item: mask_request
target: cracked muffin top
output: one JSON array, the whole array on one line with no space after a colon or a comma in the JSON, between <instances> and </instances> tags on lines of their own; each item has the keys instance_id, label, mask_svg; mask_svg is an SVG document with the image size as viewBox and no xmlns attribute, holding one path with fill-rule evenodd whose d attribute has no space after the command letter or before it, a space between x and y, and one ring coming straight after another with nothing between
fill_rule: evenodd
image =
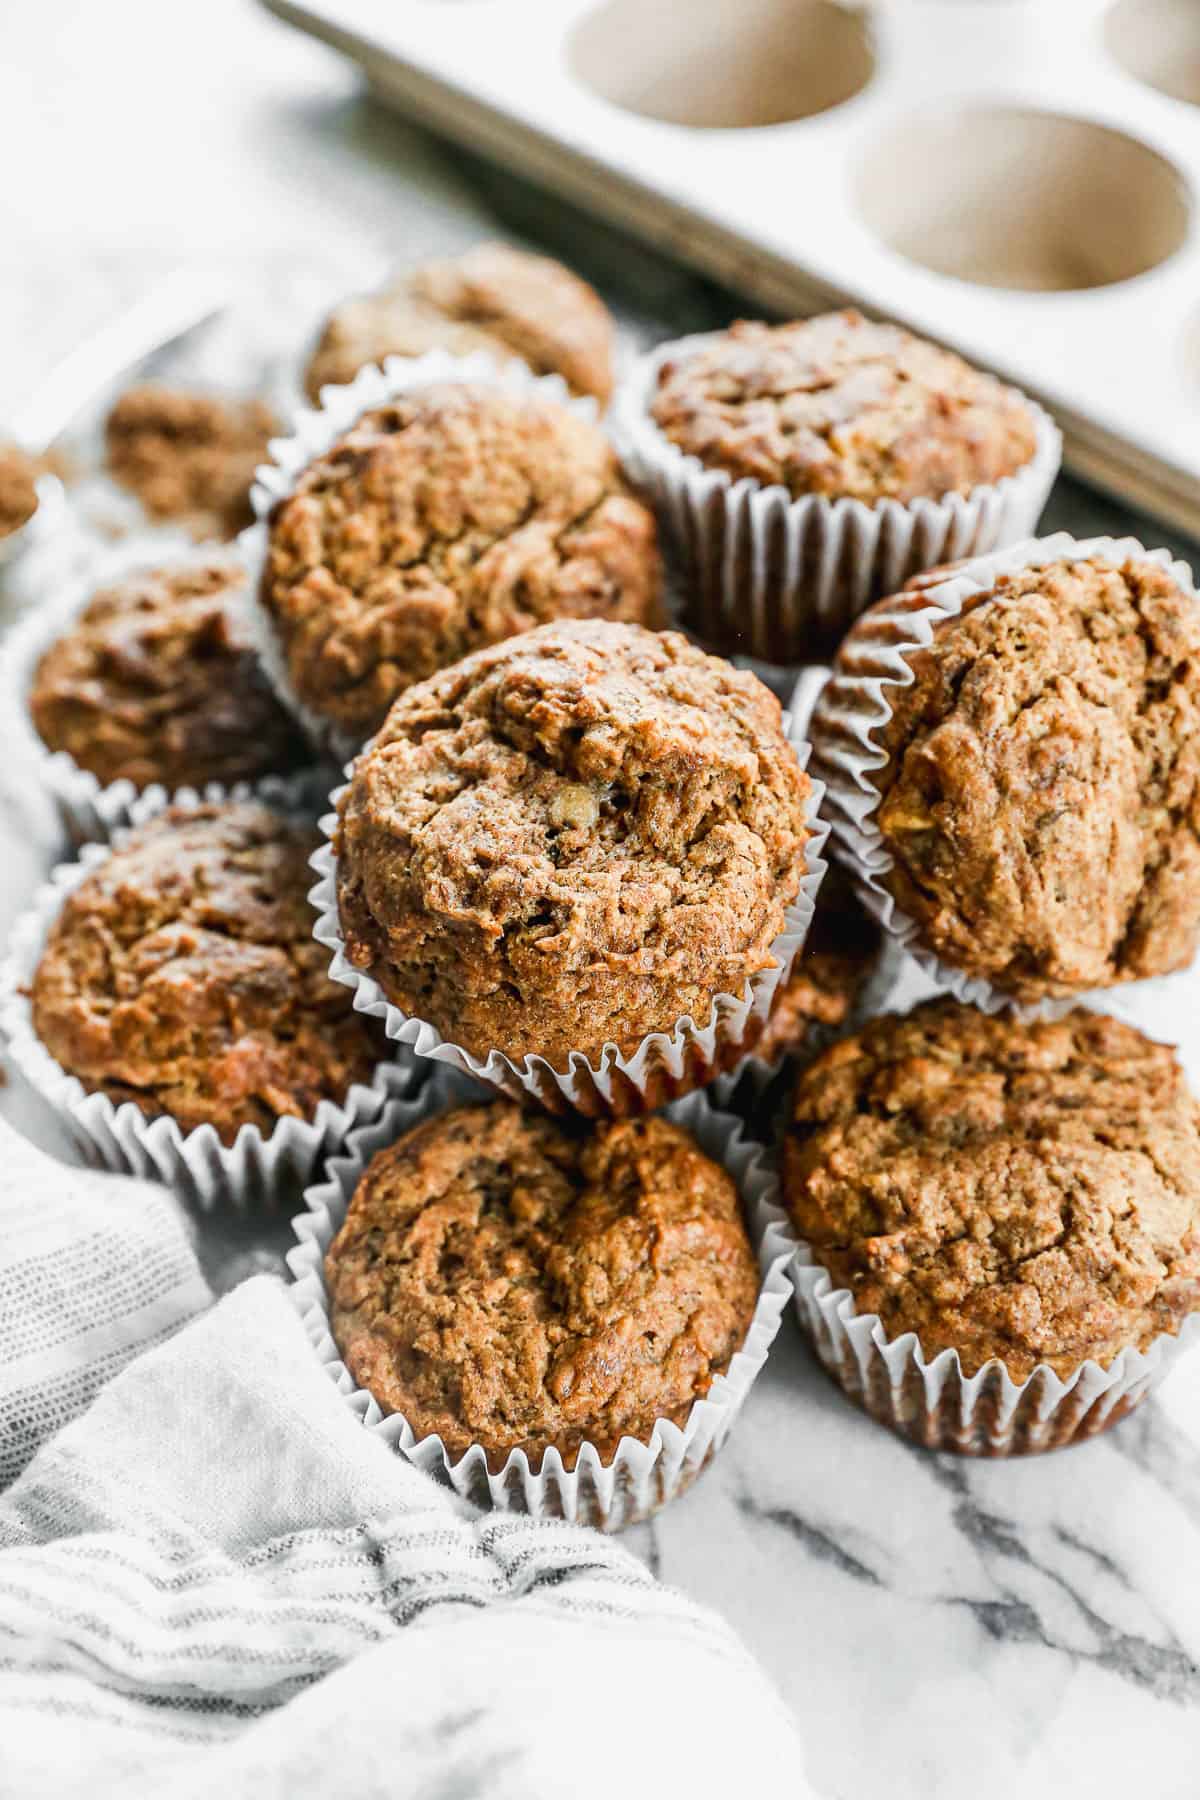
<instances>
[{"instance_id":1,"label":"cracked muffin top","mask_svg":"<svg viewBox=\"0 0 1200 1800\"><path fill-rule=\"evenodd\" d=\"M311 463L272 514L260 596L278 631L293 687L310 711L360 741L378 729L397 694L471 651L561 616L606 617L656 624L660 617L661 571L654 516L625 490L611 449L598 429L558 405L483 385L448 383L418 389L364 415L330 450Z\"/></svg>"},{"instance_id":2,"label":"cracked muffin top","mask_svg":"<svg viewBox=\"0 0 1200 1800\"><path fill-rule=\"evenodd\" d=\"M573 1049L596 1058L608 1040L629 1051L649 1032L670 1031L684 1014L706 1025L714 994L742 991L749 977L773 965L771 950L803 875L809 783L782 731L779 703L755 677L699 650L680 636L605 621L550 625L477 653L400 697L377 739L358 759L339 814L338 906L348 956L375 977L393 1003L479 1056L495 1048L515 1059L538 1053L559 1068Z\"/></svg>"},{"instance_id":3,"label":"cracked muffin top","mask_svg":"<svg viewBox=\"0 0 1200 1800\"><path fill-rule=\"evenodd\" d=\"M279 422L265 401L148 382L125 391L110 412L105 429L108 465L114 478L135 495L152 519L176 521L198 539L229 540L253 521L250 492L257 466L267 461L269 441L279 429Z\"/></svg>"},{"instance_id":4,"label":"cracked muffin top","mask_svg":"<svg viewBox=\"0 0 1200 1800\"><path fill-rule=\"evenodd\" d=\"M585 1440L608 1462L623 1434L645 1441L660 1417L681 1424L745 1340L757 1300L759 1274L733 1179L680 1127L662 1118L571 1127L503 1100L448 1112L422 1123L374 1157L359 1183L325 1263L333 1335L355 1380L370 1391L385 1412L401 1412L419 1438L436 1432L453 1458L479 1442L496 1472L512 1450L523 1449L537 1467L546 1448L556 1446L569 1468Z\"/></svg>"},{"instance_id":5,"label":"cracked muffin top","mask_svg":"<svg viewBox=\"0 0 1200 1800\"><path fill-rule=\"evenodd\" d=\"M1064 995L1178 969L1192 961L1200 932L1200 606L1160 564L1140 559L1119 566L1067 559L999 578L956 616L937 622L931 647L906 653L913 684L886 689L893 716L875 735L889 760L871 779L882 795L876 819L894 864L884 879L937 954L1021 1000ZM852 661L858 636L870 634L876 617L922 609L929 601L919 590L884 603L852 632L838 661Z\"/></svg>"},{"instance_id":6,"label":"cracked muffin top","mask_svg":"<svg viewBox=\"0 0 1200 1800\"><path fill-rule=\"evenodd\" d=\"M849 880L837 865L831 865L822 880L810 929L789 978L781 985L762 1030L744 1040L740 1050L771 1064L783 1057L801 1054L813 1041L814 1032L837 1029L845 1024L865 982L877 966L881 940L880 929L862 907Z\"/></svg>"},{"instance_id":7,"label":"cracked muffin top","mask_svg":"<svg viewBox=\"0 0 1200 1800\"><path fill-rule=\"evenodd\" d=\"M368 1082L385 1049L379 1029L352 1008L350 991L328 979L328 955L312 938L309 858L319 834L253 802L168 810L135 832L68 895L48 938L32 984L33 1027L51 1055L88 1090L104 1092L115 1104L132 1099L149 1117L169 1113L185 1131L210 1122L228 1145L245 1123L269 1132L280 1117L312 1118L322 1098L341 1102L354 1082Z\"/></svg>"},{"instance_id":8,"label":"cracked muffin top","mask_svg":"<svg viewBox=\"0 0 1200 1800\"><path fill-rule=\"evenodd\" d=\"M48 749L65 752L104 783L127 779L140 789L158 781L169 789L215 781L225 784L300 767L310 758L305 741L270 689L231 603L245 579L233 558L214 557L133 572L96 593L77 619L39 661L28 701L33 723Z\"/></svg>"},{"instance_id":9,"label":"cracked muffin top","mask_svg":"<svg viewBox=\"0 0 1200 1800\"><path fill-rule=\"evenodd\" d=\"M969 491L1012 474L1032 459L1036 445L1033 415L1019 395L952 354L899 328L847 311L778 326L741 321L697 351L662 366L651 410L656 425L679 450L732 477L785 487L794 496L854 497L868 504L890 497L901 502Z\"/></svg>"},{"instance_id":10,"label":"cracked muffin top","mask_svg":"<svg viewBox=\"0 0 1200 1800\"><path fill-rule=\"evenodd\" d=\"M783 1198L794 1223L838 1288L848 1288L860 1312L878 1314L889 1339L914 1330L927 1359L946 1348L956 1349L968 1374L996 1356L1018 1382L1044 1362L1065 1379L1089 1357L1106 1366L1126 1347L1143 1348L1200 1308L1200 1115L1173 1050L1108 1017L1079 1010L1056 1023L1025 1024L938 999L903 1017L885 1016L826 1052L800 1074L784 1144Z\"/></svg>"},{"instance_id":11,"label":"cracked muffin top","mask_svg":"<svg viewBox=\"0 0 1200 1800\"><path fill-rule=\"evenodd\" d=\"M381 291L345 300L328 317L305 373L305 388L315 403L324 384L347 384L364 365L380 363L389 355L417 356L438 347L463 356L483 349L502 361L517 356L537 374L559 373L575 393L607 402L613 386L613 320L591 286L558 262L499 243L485 243L458 257L433 261L397 278Z\"/></svg>"}]
</instances>

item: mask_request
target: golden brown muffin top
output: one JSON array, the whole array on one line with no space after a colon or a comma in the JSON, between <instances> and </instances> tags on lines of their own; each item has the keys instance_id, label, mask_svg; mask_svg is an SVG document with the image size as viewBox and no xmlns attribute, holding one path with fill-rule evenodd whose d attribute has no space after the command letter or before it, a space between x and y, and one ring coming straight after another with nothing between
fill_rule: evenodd
<instances>
[{"instance_id":1,"label":"golden brown muffin top","mask_svg":"<svg viewBox=\"0 0 1200 1800\"><path fill-rule=\"evenodd\" d=\"M69 894L47 940L32 986L33 1023L40 1039L64 1069L117 1103L133 1099L147 1115L170 1114L185 1131L210 1121L227 1144L244 1123L269 1132L280 1117L312 1118L321 1098L342 1102L353 1082L368 1082L384 1051L379 1028L353 1010L350 992L327 976L328 955L312 938L309 858L319 834L253 802L169 809L135 832Z\"/></svg>"},{"instance_id":2,"label":"golden brown muffin top","mask_svg":"<svg viewBox=\"0 0 1200 1800\"><path fill-rule=\"evenodd\" d=\"M374 976L394 1003L481 1056L496 1048L514 1059L539 1053L559 1067L572 1049L596 1057L608 1040L628 1049L650 1031L670 1031L685 1013L702 1026L717 992L741 992L749 978L772 964L771 948L803 873L808 781L783 734L779 704L758 679L700 651L681 636L603 621L547 626L476 654L402 695L374 743L359 759L340 807L338 905L348 955Z\"/></svg>"},{"instance_id":3,"label":"golden brown muffin top","mask_svg":"<svg viewBox=\"0 0 1200 1800\"><path fill-rule=\"evenodd\" d=\"M871 778L882 796L876 820L895 865L885 879L902 908L918 922L923 938L941 957L1023 1000L1072 993L1177 969L1191 963L1200 935L1200 608L1160 564L1138 559L1120 565L1067 558L998 579L956 615L937 622L931 647L906 653L913 684L886 688L893 717L876 735L890 760ZM847 660L880 612L901 616L929 604L919 591L884 603L851 634L838 661Z\"/></svg>"},{"instance_id":4,"label":"golden brown muffin top","mask_svg":"<svg viewBox=\"0 0 1200 1800\"><path fill-rule=\"evenodd\" d=\"M229 557L216 556L131 572L95 594L83 612L39 660L28 702L37 733L51 750L66 752L105 783L127 778L140 789L158 781L169 789L215 781L226 784L301 767L311 758L301 734L272 692L232 604L245 579L239 563Z\"/></svg>"},{"instance_id":5,"label":"golden brown muffin top","mask_svg":"<svg viewBox=\"0 0 1200 1800\"><path fill-rule=\"evenodd\" d=\"M613 320L601 299L585 281L556 261L499 243L484 243L457 257L435 260L400 277L379 292L346 300L329 314L305 374L306 391L315 403L324 384L347 384L364 365L381 363L388 355L416 356L438 347L462 356L482 349L503 360L516 355L538 374L559 373L574 392L607 402L613 386Z\"/></svg>"},{"instance_id":6,"label":"golden brown muffin top","mask_svg":"<svg viewBox=\"0 0 1200 1800\"><path fill-rule=\"evenodd\" d=\"M33 516L38 504L36 482L44 467L41 461L15 444L0 443L0 540L21 528Z\"/></svg>"},{"instance_id":7,"label":"golden brown muffin top","mask_svg":"<svg viewBox=\"0 0 1200 1800\"><path fill-rule=\"evenodd\" d=\"M177 521L197 538L231 539L253 520L250 492L257 466L267 461L269 441L280 428L274 413L264 400L147 382L125 391L110 412L105 429L108 464L114 478L136 496L152 519Z\"/></svg>"},{"instance_id":8,"label":"golden brown muffin top","mask_svg":"<svg viewBox=\"0 0 1200 1800\"><path fill-rule=\"evenodd\" d=\"M348 1215L325 1260L333 1334L349 1370L386 1412L401 1412L419 1438L436 1432L453 1458L479 1442L496 1471L510 1452L522 1448L537 1467L546 1448L556 1446L569 1468L587 1440L609 1461L623 1434L645 1441L660 1417L680 1424L743 1343L757 1300L759 1276L733 1181L682 1128L661 1118L570 1127L506 1101L451 1110L419 1125L373 1159L354 1192Z\"/></svg>"},{"instance_id":9,"label":"golden brown muffin top","mask_svg":"<svg viewBox=\"0 0 1200 1800\"><path fill-rule=\"evenodd\" d=\"M970 490L1012 474L1030 461L1036 448L1033 415L1018 395L956 356L893 325L870 322L852 310L778 326L739 321L708 344L663 365L651 411L656 425L682 452L733 477L786 487L793 496L854 497L868 504L890 497L902 502Z\"/></svg>"},{"instance_id":10,"label":"golden brown muffin top","mask_svg":"<svg viewBox=\"0 0 1200 1800\"><path fill-rule=\"evenodd\" d=\"M447 383L417 389L367 414L301 474L293 492L273 509L260 595L279 632L293 687L310 710L361 740L380 726L392 701L408 687L480 647L560 616L620 618L653 624L659 621L661 570L653 515L626 492L611 449L599 430L564 407L485 385Z\"/></svg>"},{"instance_id":11,"label":"golden brown muffin top","mask_svg":"<svg viewBox=\"0 0 1200 1800\"><path fill-rule=\"evenodd\" d=\"M1066 1378L1089 1357L1105 1366L1128 1345L1142 1349L1200 1307L1200 1114L1173 1051L1112 1018L1078 1010L1060 1022L1026 1024L937 999L904 1016L885 1016L819 1056L799 1077L784 1147L784 1200L793 1222L837 1287L849 1289L860 1312L878 1314L889 1339L914 1330L927 1357L955 1348L968 1374L996 1356L1019 1382L1041 1361Z\"/></svg>"}]
</instances>

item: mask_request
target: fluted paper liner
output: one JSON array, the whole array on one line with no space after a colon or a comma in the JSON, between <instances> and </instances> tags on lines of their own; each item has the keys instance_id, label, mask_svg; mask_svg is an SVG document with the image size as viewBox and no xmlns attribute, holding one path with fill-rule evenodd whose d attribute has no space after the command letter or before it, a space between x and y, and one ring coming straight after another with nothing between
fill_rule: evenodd
<instances>
[{"instance_id":1,"label":"fluted paper liner","mask_svg":"<svg viewBox=\"0 0 1200 1800\"><path fill-rule=\"evenodd\" d=\"M385 405L403 393L441 382L481 383L502 388L512 395L550 400L594 424L598 419L595 399L573 395L560 375L538 376L516 358L503 363L482 350L462 357L439 349L414 358L388 356L381 366L366 365L348 385L323 387L320 407L298 407L292 418L292 434L270 441L271 462L258 467L251 495L256 521L238 538L238 548L248 575L244 607L245 621L266 672L281 701L289 708L313 743L345 762L363 743L308 707L296 692L287 667L285 652L268 612L257 599L267 555L270 514L293 490L304 469L333 445L366 412Z\"/></svg>"},{"instance_id":2,"label":"fluted paper liner","mask_svg":"<svg viewBox=\"0 0 1200 1800\"><path fill-rule=\"evenodd\" d=\"M991 1014L1007 1008L1023 1018L1058 1018L1077 1004L1095 1003L1099 990L1023 1004L991 984L948 963L924 943L919 925L895 901L884 880L893 863L876 821L880 795L872 777L888 760L875 737L893 715L887 689L912 684L907 655L932 643L938 620L959 615L967 600L990 587L999 576L1039 567L1066 556L1079 560L1095 558L1117 565L1131 558L1160 564L1186 593L1197 595L1190 568L1164 550L1148 551L1133 538L1077 540L1061 532L974 560L944 580L931 582L916 593L899 594L844 649L812 712L813 767L826 785L825 805L837 853L850 869L865 906L940 989Z\"/></svg>"},{"instance_id":3,"label":"fluted paper liner","mask_svg":"<svg viewBox=\"0 0 1200 1800\"><path fill-rule=\"evenodd\" d=\"M680 450L653 422L651 409L662 364L692 355L725 334L711 332L663 344L639 361L619 387L610 414L610 429L630 481L667 521L686 576L689 605L686 624L708 644L727 653L736 650L779 666L810 658L813 644L836 642L866 606L920 571L1022 539L1034 531L1061 463L1061 434L1047 413L1024 395L1017 395L1034 420L1035 446L1033 458L1010 476L960 494L902 502L888 497L871 505L851 497L794 496L782 485L765 485L712 468Z\"/></svg>"},{"instance_id":4,"label":"fluted paper liner","mask_svg":"<svg viewBox=\"0 0 1200 1800\"><path fill-rule=\"evenodd\" d=\"M329 840L311 858L319 879L309 894L318 915L313 933L331 952L330 976L353 989L355 1007L383 1020L388 1037L417 1053L520 1099L533 1098L553 1112L577 1111L592 1116L624 1116L653 1110L706 1083L721 1069L733 1066L752 1019L767 1017L777 987L789 972L811 925L816 894L826 866L821 854L829 830L819 815L822 788L814 782L809 796L805 870L797 897L785 912L784 928L771 947L774 965L751 978L740 997L726 992L714 996L709 1023L701 1029L687 1016L677 1021L672 1031L649 1034L632 1053L622 1053L615 1043L606 1043L595 1064L581 1051L570 1052L565 1069L557 1069L544 1057L529 1055L518 1063L496 1049L483 1058L448 1040L429 1022L407 1015L388 1000L377 980L350 962L342 940L337 899L336 810L320 821ZM791 740L802 766L808 762L808 746ZM342 787L330 797L335 809L347 788Z\"/></svg>"},{"instance_id":5,"label":"fluted paper liner","mask_svg":"<svg viewBox=\"0 0 1200 1800\"><path fill-rule=\"evenodd\" d=\"M201 563L234 555L230 544L198 544L178 531L144 532L90 559L82 575L70 583L61 597L41 602L12 628L0 649L0 732L9 768L32 786L49 792L67 837L73 845L107 841L116 830L129 825L140 800L158 808L177 797L158 782L140 789L127 778L104 784L92 771L82 768L67 751L52 751L38 735L30 715L29 699L40 658L67 632L96 592L138 571L183 563ZM299 796L312 781L312 771L301 771L290 777L264 777L254 782L237 784L237 798L266 787L275 796L293 786ZM205 785L204 798L217 802L232 790L216 782ZM176 790L182 796L196 793L193 787Z\"/></svg>"},{"instance_id":6,"label":"fluted paper liner","mask_svg":"<svg viewBox=\"0 0 1200 1800\"><path fill-rule=\"evenodd\" d=\"M777 1178L760 1147L744 1137L740 1121L713 1108L703 1095L695 1093L669 1107L666 1116L690 1130L708 1156L722 1164L738 1186L763 1278L745 1342L724 1373L715 1377L707 1395L694 1403L683 1426L660 1419L646 1442L624 1437L607 1465L594 1444L581 1446L574 1469L567 1470L556 1448L546 1450L535 1473L524 1450L511 1451L499 1473L490 1472L484 1447L474 1444L454 1463L437 1434L419 1440L402 1414L384 1414L369 1392L355 1384L331 1335L324 1258L343 1221L355 1187L371 1157L417 1123L456 1104L489 1097L476 1084L438 1072L415 1097L390 1100L377 1121L354 1132L343 1154L330 1161L324 1180L305 1194L307 1210L293 1222L298 1241L287 1257L296 1283L293 1292L311 1342L326 1369L365 1426L413 1463L473 1503L542 1518L562 1518L612 1531L642 1520L683 1492L723 1445L766 1358L792 1291L786 1267L796 1244L778 1199Z\"/></svg>"},{"instance_id":7,"label":"fluted paper liner","mask_svg":"<svg viewBox=\"0 0 1200 1800\"><path fill-rule=\"evenodd\" d=\"M29 989L49 933L67 898L129 835L123 828L109 845L85 844L78 861L57 866L13 928L0 974L0 1026L14 1065L64 1120L82 1152L102 1167L168 1183L207 1211L220 1204L277 1206L296 1199L324 1153L341 1145L354 1127L379 1117L388 1098L408 1091L415 1078L410 1060L380 1061L370 1084L353 1084L342 1101L321 1100L312 1119L281 1118L267 1135L252 1123L240 1127L233 1145L225 1145L211 1123L186 1132L169 1116L148 1117L134 1101L115 1103L101 1092L91 1092L51 1056L34 1029ZM131 807L130 826L141 824L169 805L193 807L203 804L207 796L185 788L171 798L145 793ZM233 789L230 798L258 798L292 811L296 790L288 784L263 782L243 792Z\"/></svg>"},{"instance_id":8,"label":"fluted paper liner","mask_svg":"<svg viewBox=\"0 0 1200 1800\"><path fill-rule=\"evenodd\" d=\"M1027 1454L1063 1447L1097 1434L1131 1412L1163 1378L1180 1355L1200 1340L1200 1313L1186 1319L1178 1335L1162 1334L1143 1351L1131 1348L1121 1352L1107 1368L1087 1359L1066 1379L1043 1363L1023 1382L1014 1382L1001 1360L992 1359L971 1376L964 1374L957 1351L947 1348L927 1360L915 1332L888 1340L878 1314L858 1313L849 1290L836 1288L809 1245L801 1241L790 1270L800 1322L823 1365L853 1401L882 1423L927 1448L984 1456Z\"/></svg>"},{"instance_id":9,"label":"fluted paper liner","mask_svg":"<svg viewBox=\"0 0 1200 1800\"><path fill-rule=\"evenodd\" d=\"M742 1114L757 1106L790 1061L798 1066L811 1060L838 1038L852 1033L864 1020L885 1009L887 994L891 991L897 976L896 960L885 936L870 972L865 976L844 1022L838 1026L813 1024L796 1050L768 1059L752 1051L730 1069L721 1070L711 1082L710 1093L717 1106ZM791 689L785 716L789 738L797 744L808 740L813 708L831 673L827 666L812 665L801 672ZM759 1136L773 1137L773 1122Z\"/></svg>"}]
</instances>

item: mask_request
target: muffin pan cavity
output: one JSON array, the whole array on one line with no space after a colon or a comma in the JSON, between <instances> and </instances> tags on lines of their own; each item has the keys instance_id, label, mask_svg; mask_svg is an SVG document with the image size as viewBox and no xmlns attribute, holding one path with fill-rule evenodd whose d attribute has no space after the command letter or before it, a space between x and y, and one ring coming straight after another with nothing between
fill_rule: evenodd
<instances>
[{"instance_id":1,"label":"muffin pan cavity","mask_svg":"<svg viewBox=\"0 0 1200 1800\"><path fill-rule=\"evenodd\" d=\"M1200 0L618 0L477 0L465 34L463 5L379 6L375 0L261 0L269 9L356 59L381 97L681 258L739 292L739 311L795 318L849 302L945 344L1040 401L1062 425L1067 466L1200 535L1200 444L1192 383L1192 323L1200 287L1200 104L1200 18Z\"/></svg>"},{"instance_id":2,"label":"muffin pan cavity","mask_svg":"<svg viewBox=\"0 0 1200 1800\"><path fill-rule=\"evenodd\" d=\"M826 0L743 0L735 7L726 0L696 0L682 8L673 0L609 0L580 20L567 43L569 70L580 83L609 103L632 113L684 127L723 129L768 126L808 118L840 105L864 89L874 71L874 57L865 17Z\"/></svg>"},{"instance_id":3,"label":"muffin pan cavity","mask_svg":"<svg viewBox=\"0 0 1200 1800\"><path fill-rule=\"evenodd\" d=\"M1200 9L1195 0L1117 0L1104 20L1104 40L1109 53L1129 75L1163 95L1200 107Z\"/></svg>"},{"instance_id":4,"label":"muffin pan cavity","mask_svg":"<svg viewBox=\"0 0 1200 1800\"><path fill-rule=\"evenodd\" d=\"M881 134L862 157L855 185L859 215L883 242L910 261L946 277L1000 288L1045 291L1096 289L1144 275L1170 258L1187 239L1191 210L1186 183L1173 163L1130 135L1084 119L1028 109L994 106L910 116Z\"/></svg>"}]
</instances>

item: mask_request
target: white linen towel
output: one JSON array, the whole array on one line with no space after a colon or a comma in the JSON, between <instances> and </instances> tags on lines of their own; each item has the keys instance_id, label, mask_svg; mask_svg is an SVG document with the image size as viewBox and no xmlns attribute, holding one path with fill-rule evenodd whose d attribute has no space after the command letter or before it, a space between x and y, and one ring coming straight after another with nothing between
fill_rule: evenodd
<instances>
[{"instance_id":1,"label":"white linen towel","mask_svg":"<svg viewBox=\"0 0 1200 1800\"><path fill-rule=\"evenodd\" d=\"M792 1723L757 1667L722 1621L662 1586L620 1545L584 1529L474 1512L364 1433L315 1361L282 1284L260 1275L212 1307L171 1199L140 1183L64 1168L0 1125L0 1464L11 1483L0 1496L0 1795L31 1797L178 1795L514 1800L747 1795L783 1777L796 1800L808 1794Z\"/></svg>"}]
</instances>

